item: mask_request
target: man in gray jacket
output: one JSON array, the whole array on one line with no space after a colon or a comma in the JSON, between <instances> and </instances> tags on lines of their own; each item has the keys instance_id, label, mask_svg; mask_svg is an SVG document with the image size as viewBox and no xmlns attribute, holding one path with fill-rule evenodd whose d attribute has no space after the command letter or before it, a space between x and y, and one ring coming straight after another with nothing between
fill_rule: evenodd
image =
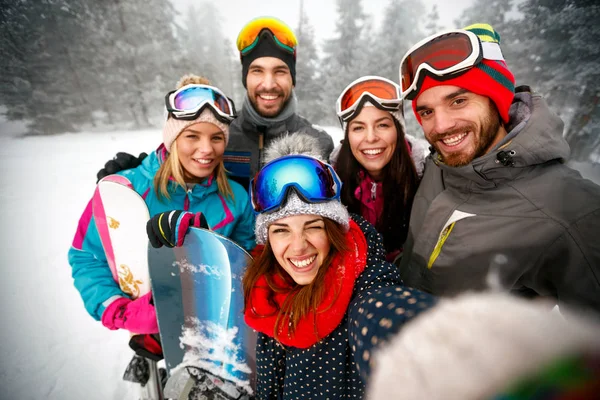
<instances>
[{"instance_id":1,"label":"man in gray jacket","mask_svg":"<svg viewBox=\"0 0 600 400\"><path fill-rule=\"evenodd\" d=\"M281 21L271 17L262 17L253 20L243 27L238 36L237 43L242 65L242 82L247 90L240 115L230 125L230 140L224 156L225 166L235 179L247 187L248 182L262 166L262 150L274 139L288 133L300 132L319 139L320 146L325 152L322 156L327 160L333 148L333 140L325 131L316 127L296 113L297 102L294 93L295 79L296 49L297 41L291 29Z\"/></svg>"},{"instance_id":2,"label":"man in gray jacket","mask_svg":"<svg viewBox=\"0 0 600 400\"><path fill-rule=\"evenodd\" d=\"M600 188L563 164L569 155L569 147L562 135L563 123L547 106L544 100L525 86L514 88L515 79L501 56L498 34L487 24L477 24L455 32L429 37L408 51L401 63L403 98L412 100L413 110L432 148L421 183L413 203L409 233L400 269L406 284L437 295L454 295L464 291L482 289L495 284L528 297L544 296L556 299L557 303L600 310Z\"/></svg>"}]
</instances>

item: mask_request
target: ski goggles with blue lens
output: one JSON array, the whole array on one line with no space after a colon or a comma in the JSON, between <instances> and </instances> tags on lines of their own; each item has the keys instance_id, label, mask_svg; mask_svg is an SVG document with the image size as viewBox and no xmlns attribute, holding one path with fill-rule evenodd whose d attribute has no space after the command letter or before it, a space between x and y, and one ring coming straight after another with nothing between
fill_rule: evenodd
<instances>
[{"instance_id":1,"label":"ski goggles with blue lens","mask_svg":"<svg viewBox=\"0 0 600 400\"><path fill-rule=\"evenodd\" d=\"M280 48L294 55L297 44L297 39L290 27L277 18L271 17L259 17L248 22L242 29L238 35L237 40L237 47L240 52L241 56L245 56L253 50L259 42L262 35L268 30L272 36L275 42Z\"/></svg>"},{"instance_id":2,"label":"ski goggles with blue lens","mask_svg":"<svg viewBox=\"0 0 600 400\"><path fill-rule=\"evenodd\" d=\"M277 211L287 198L289 191L293 189L303 201L310 203L317 203L340 199L341 182L333 167L315 158L304 155L290 155L273 160L265 165L250 182L251 201L255 212L260 213Z\"/></svg>"},{"instance_id":3,"label":"ski goggles with blue lens","mask_svg":"<svg viewBox=\"0 0 600 400\"><path fill-rule=\"evenodd\" d=\"M165 98L167 112L176 119L189 120L195 120L205 108L209 107L220 121L229 124L236 116L235 106L232 100L227 97L222 91L215 87L201 84L190 84L168 93Z\"/></svg>"}]
</instances>

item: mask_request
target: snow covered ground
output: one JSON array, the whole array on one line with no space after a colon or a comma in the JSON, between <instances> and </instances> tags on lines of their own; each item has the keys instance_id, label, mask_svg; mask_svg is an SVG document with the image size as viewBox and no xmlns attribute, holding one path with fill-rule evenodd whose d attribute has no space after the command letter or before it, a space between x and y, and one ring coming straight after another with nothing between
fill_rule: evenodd
<instances>
[{"instance_id":1,"label":"snow covered ground","mask_svg":"<svg viewBox=\"0 0 600 400\"><path fill-rule=\"evenodd\" d=\"M109 331L87 314L77 291L73 286L67 255L80 215L93 193L98 169L119 150L137 154L154 150L163 138L158 130L123 132L69 134L51 137L34 137L15 139L6 136L9 130L17 127L0 124L0 164L1 168L0 193L2 218L0 248L2 275L0 291L0 358L1 362L0 381L3 392L0 398L25 400L56 399L122 400L131 398L131 388L121 377L132 354L128 347L128 332ZM325 129L332 132L338 142L341 131L337 127Z\"/></svg>"},{"instance_id":2,"label":"snow covered ground","mask_svg":"<svg viewBox=\"0 0 600 400\"><path fill-rule=\"evenodd\" d=\"M94 189L96 171L119 150L134 153L153 150L161 140L160 130L70 134L59 136L16 139L0 135L0 164L2 172L0 191L2 218L0 248L2 275L0 291L0 357L2 364L0 372L1 398L25 400L54 399L59 400L86 399L119 400L132 398L132 387L120 379L131 356L127 332L108 331L86 313L79 295L72 284L67 254L80 215ZM581 165L587 175L600 182L600 168ZM338 144L341 134L338 127L326 127ZM0 124L0 133L6 133L5 126Z\"/></svg>"}]
</instances>

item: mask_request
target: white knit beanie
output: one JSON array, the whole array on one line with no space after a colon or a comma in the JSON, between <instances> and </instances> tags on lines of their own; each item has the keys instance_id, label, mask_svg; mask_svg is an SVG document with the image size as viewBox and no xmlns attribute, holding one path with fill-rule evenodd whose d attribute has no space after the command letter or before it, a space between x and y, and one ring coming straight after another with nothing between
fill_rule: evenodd
<instances>
[{"instance_id":1,"label":"white knit beanie","mask_svg":"<svg viewBox=\"0 0 600 400\"><path fill-rule=\"evenodd\" d=\"M292 191L283 206L274 212L259 213L256 217L255 228L256 240L258 244L263 244L267 241L268 235L268 227L274 222L283 218L295 215L318 215L333 220L342 226L344 231L348 231L350 216L345 206L341 204L340 200L334 200L316 203L309 203L302 200L296 192ZM318 139L309 135L300 133L292 133L294 134L285 135L271 143L269 147L265 150L265 163L284 156L295 154L301 154L311 156L321 160L322 149L320 148Z\"/></svg>"}]
</instances>

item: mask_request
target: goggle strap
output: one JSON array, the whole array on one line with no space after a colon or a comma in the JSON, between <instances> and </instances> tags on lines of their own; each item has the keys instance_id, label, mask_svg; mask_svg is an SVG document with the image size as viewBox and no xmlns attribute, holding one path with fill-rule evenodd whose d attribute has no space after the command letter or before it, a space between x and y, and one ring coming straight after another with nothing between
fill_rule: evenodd
<instances>
[{"instance_id":1,"label":"goggle strap","mask_svg":"<svg viewBox=\"0 0 600 400\"><path fill-rule=\"evenodd\" d=\"M481 42L483 53L483 57L484 59L500 61L504 61L504 58L502 52L498 43L488 42Z\"/></svg>"}]
</instances>

